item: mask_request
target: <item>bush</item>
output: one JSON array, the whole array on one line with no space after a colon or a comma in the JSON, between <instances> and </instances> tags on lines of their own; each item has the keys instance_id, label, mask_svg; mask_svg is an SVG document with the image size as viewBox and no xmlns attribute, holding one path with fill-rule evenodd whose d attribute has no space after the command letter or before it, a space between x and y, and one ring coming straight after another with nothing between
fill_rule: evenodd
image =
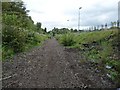
<instances>
[{"instance_id":1,"label":"bush","mask_svg":"<svg viewBox=\"0 0 120 90\"><path fill-rule=\"evenodd\" d=\"M4 47L2 47L2 60L4 60L13 56L14 54L14 52L12 48Z\"/></svg>"},{"instance_id":2,"label":"bush","mask_svg":"<svg viewBox=\"0 0 120 90\"><path fill-rule=\"evenodd\" d=\"M74 35L75 34L70 33L62 35L60 39L60 43L61 43L65 46L71 46L75 44Z\"/></svg>"},{"instance_id":3,"label":"bush","mask_svg":"<svg viewBox=\"0 0 120 90\"><path fill-rule=\"evenodd\" d=\"M27 13L28 11L24 6L23 2L15 2L13 3L9 2L5 2L3 3L2 4L2 11L3 9L2 18L2 42L3 40L2 44L2 48L1 46L0 50L4 51L2 53L3 59L7 59L5 58L10 57L16 53L17 53L28 50L29 49L34 46L39 44L47 38L47 35L40 35L38 32L36 24L34 24L34 22L30 16L29 17ZM41 28L40 30L42 30Z\"/></svg>"},{"instance_id":4,"label":"bush","mask_svg":"<svg viewBox=\"0 0 120 90\"><path fill-rule=\"evenodd\" d=\"M13 48L14 52L19 52L24 50L24 45L26 44L26 40L27 34L23 29L14 27L13 26L9 26L5 25L7 26L3 27L3 32L2 36L3 40L3 45L9 47L9 48Z\"/></svg>"}]
</instances>

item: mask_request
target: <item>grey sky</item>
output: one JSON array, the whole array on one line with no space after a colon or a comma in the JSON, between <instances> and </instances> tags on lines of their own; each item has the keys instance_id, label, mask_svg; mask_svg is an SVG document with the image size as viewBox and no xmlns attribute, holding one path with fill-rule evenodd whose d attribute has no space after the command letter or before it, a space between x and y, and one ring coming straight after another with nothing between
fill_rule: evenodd
<instances>
[{"instance_id":1,"label":"grey sky","mask_svg":"<svg viewBox=\"0 0 120 90\"><path fill-rule=\"evenodd\" d=\"M42 27L45 28L45 27L49 30L53 29L54 27L61 28L65 27L68 28L72 28L77 29L78 21L78 11L79 7L82 7L80 16L81 18L80 20L81 24L81 28L83 28L89 26L94 26L103 24L108 23L110 23L112 21L116 21L118 18L118 1L120 0L23 0L25 3L28 10L30 10L29 16L30 15L36 24L36 22L40 22L42 23ZM67 21L68 20L70 21Z\"/></svg>"}]
</instances>

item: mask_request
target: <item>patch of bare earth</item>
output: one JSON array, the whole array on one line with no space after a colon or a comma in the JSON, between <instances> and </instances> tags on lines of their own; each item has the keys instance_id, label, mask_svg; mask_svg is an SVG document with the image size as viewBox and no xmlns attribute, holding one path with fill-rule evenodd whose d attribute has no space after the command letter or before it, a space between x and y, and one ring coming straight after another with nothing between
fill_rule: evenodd
<instances>
[{"instance_id":1,"label":"patch of bare earth","mask_svg":"<svg viewBox=\"0 0 120 90\"><path fill-rule=\"evenodd\" d=\"M21 54L16 55L13 59L12 63L8 61L9 62L3 62L3 81L2 79L3 84L3 88L90 88L90 87L94 88L98 88L115 87L114 83L111 82L108 78L103 75L99 73L96 73L94 69L89 67L89 65L87 64L83 64L81 63L82 59L84 59L80 53L80 51L75 49L69 49L62 46L56 41L57 40L53 38L46 41L45 42L42 47L38 47L33 49L29 52Z\"/></svg>"}]
</instances>

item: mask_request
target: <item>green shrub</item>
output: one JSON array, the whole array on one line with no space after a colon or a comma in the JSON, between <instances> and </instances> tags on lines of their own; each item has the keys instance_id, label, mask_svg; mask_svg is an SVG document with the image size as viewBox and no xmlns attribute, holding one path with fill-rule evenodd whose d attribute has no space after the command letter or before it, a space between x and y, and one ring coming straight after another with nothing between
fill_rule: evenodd
<instances>
[{"instance_id":1,"label":"green shrub","mask_svg":"<svg viewBox=\"0 0 120 90\"><path fill-rule=\"evenodd\" d=\"M14 50L11 48L6 47L2 47L2 60L4 60L8 58L11 58L14 54Z\"/></svg>"},{"instance_id":2,"label":"green shrub","mask_svg":"<svg viewBox=\"0 0 120 90\"><path fill-rule=\"evenodd\" d=\"M27 34L22 28L18 28L11 26L7 26L7 24L4 28L3 26L3 32L2 36L3 40L3 45L9 47L9 48L13 48L14 52L19 52L24 50L24 45L26 44L26 40Z\"/></svg>"},{"instance_id":3,"label":"green shrub","mask_svg":"<svg viewBox=\"0 0 120 90\"><path fill-rule=\"evenodd\" d=\"M71 46L75 44L74 35L75 34L69 33L65 34L60 37L60 42L65 46Z\"/></svg>"},{"instance_id":4,"label":"green shrub","mask_svg":"<svg viewBox=\"0 0 120 90\"><path fill-rule=\"evenodd\" d=\"M39 31L38 30L37 26L36 25L30 16L28 16L28 10L26 10L26 7L25 7L23 2L3 2L2 5L2 11L3 9L2 18L2 49L1 47L3 59L5 59L9 57L13 57L11 56L13 55L20 52L25 51L34 46L37 45L41 44L43 40L44 41L47 37L48 39L47 35L40 35L38 32L40 32L44 29L40 28Z\"/></svg>"}]
</instances>

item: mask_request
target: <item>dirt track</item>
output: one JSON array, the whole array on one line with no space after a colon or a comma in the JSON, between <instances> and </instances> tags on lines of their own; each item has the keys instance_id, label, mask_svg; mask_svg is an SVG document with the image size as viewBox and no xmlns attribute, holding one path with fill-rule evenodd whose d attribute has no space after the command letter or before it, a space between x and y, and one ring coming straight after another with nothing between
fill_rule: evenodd
<instances>
[{"instance_id":1,"label":"dirt track","mask_svg":"<svg viewBox=\"0 0 120 90\"><path fill-rule=\"evenodd\" d=\"M16 55L14 58L12 63L8 62L3 63L3 87L5 87L10 88L8 87L17 88L79 88L77 87L84 88L91 87L96 88L101 87L99 88L111 87L115 87L113 83L104 76L99 73L95 73L95 70L91 68L86 64L81 64L80 62L83 58L80 54L78 50L72 49L68 49L62 46L53 38L46 41L45 42L42 47L38 47L33 49L26 53Z\"/></svg>"}]
</instances>

